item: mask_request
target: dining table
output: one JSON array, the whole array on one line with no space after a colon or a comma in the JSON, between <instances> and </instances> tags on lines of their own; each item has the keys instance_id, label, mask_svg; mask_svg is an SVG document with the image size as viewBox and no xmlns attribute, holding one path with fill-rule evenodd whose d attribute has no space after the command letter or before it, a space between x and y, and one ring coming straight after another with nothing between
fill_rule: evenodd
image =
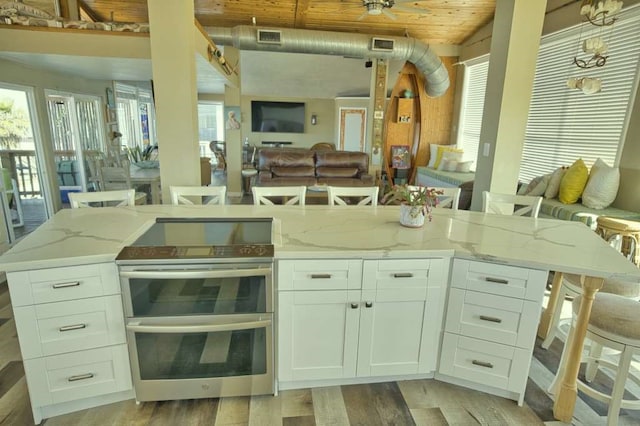
<instances>
[{"instance_id":1,"label":"dining table","mask_svg":"<svg viewBox=\"0 0 640 426\"><path fill-rule=\"evenodd\" d=\"M130 180L133 185L142 185L146 184L150 186L151 204L161 204L161 187L160 170L158 167L152 168L142 168L133 164L130 164Z\"/></svg>"}]
</instances>

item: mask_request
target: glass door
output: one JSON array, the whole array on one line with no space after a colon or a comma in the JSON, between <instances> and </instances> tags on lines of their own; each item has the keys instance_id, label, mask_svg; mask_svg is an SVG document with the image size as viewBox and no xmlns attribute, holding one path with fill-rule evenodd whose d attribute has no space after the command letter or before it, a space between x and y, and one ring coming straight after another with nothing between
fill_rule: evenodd
<instances>
[{"instance_id":1,"label":"glass door","mask_svg":"<svg viewBox=\"0 0 640 426\"><path fill-rule=\"evenodd\" d=\"M43 147L38 125L33 88L9 84L0 82L0 139L1 177L4 196L4 211L6 235L0 236L0 240L12 242L31 232L48 219L53 214L53 206L50 191L51 186L47 182L47 177L43 167L42 152Z\"/></svg>"},{"instance_id":2,"label":"glass door","mask_svg":"<svg viewBox=\"0 0 640 426\"><path fill-rule=\"evenodd\" d=\"M58 184L60 189L60 198L63 205L68 204L68 192L73 192L94 190L97 177L92 175L89 162L101 157L106 150L105 144L103 122L101 116L100 101L98 97L48 92L47 97L47 107L50 119Z\"/></svg>"}]
</instances>

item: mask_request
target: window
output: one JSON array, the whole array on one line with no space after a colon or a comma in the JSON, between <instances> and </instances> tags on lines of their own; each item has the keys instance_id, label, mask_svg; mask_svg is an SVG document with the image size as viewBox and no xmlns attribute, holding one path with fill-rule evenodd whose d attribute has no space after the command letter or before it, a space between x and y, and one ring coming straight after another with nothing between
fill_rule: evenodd
<instances>
[{"instance_id":1,"label":"window","mask_svg":"<svg viewBox=\"0 0 640 426\"><path fill-rule=\"evenodd\" d=\"M128 147L142 147L148 144L156 145L157 141L155 131L155 113L151 89L138 87L116 82L115 85L115 93L117 110L118 126L118 131L122 134L121 141L122 145Z\"/></svg>"},{"instance_id":2,"label":"window","mask_svg":"<svg viewBox=\"0 0 640 426\"><path fill-rule=\"evenodd\" d=\"M637 30L640 19L640 6L622 11L609 41L609 58L606 65L598 69L582 70L573 65L572 60L578 48L581 27L577 26L543 37L538 57L519 178L526 182L539 175L550 172L561 165L570 165L580 156L588 164L592 163L599 157L611 165L616 164L621 150L629 114L629 110L636 88L640 55L640 34ZM482 107L477 104L483 104L488 62L468 65L465 90L463 97L459 142L463 149L477 154L477 139L480 133ZM568 77L586 76L603 78L602 92L585 96L581 91L567 88L566 83Z\"/></svg>"},{"instance_id":3,"label":"window","mask_svg":"<svg viewBox=\"0 0 640 426\"><path fill-rule=\"evenodd\" d=\"M464 89L462 96L460 124L459 129L460 129L457 142L459 148L464 150L463 161L475 161L471 169L475 169L475 162L477 158L482 120L488 68L488 55L465 65L466 65L465 80L463 85Z\"/></svg>"},{"instance_id":4,"label":"window","mask_svg":"<svg viewBox=\"0 0 640 426\"><path fill-rule=\"evenodd\" d=\"M209 146L211 141L224 141L224 129L223 106L221 103L198 103L198 110L199 139L200 149L200 157L206 157L213 158L214 156Z\"/></svg>"}]
</instances>

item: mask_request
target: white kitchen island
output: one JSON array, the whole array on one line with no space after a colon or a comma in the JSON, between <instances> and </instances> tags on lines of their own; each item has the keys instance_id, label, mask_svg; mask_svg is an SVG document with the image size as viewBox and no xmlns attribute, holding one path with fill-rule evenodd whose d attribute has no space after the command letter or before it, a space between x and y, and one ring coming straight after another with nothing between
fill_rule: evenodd
<instances>
[{"instance_id":1,"label":"white kitchen island","mask_svg":"<svg viewBox=\"0 0 640 426\"><path fill-rule=\"evenodd\" d=\"M404 228L398 224L399 208L391 206L369 207L291 206L179 206L150 205L137 207L62 210L0 258L0 269L7 273L35 420L132 397L131 381L128 373L115 256L160 217L275 217L273 235L275 250L278 303L276 314L279 329L278 378L283 389L317 384L385 380L402 377L434 377L522 401L547 271L578 273L595 278L586 280L589 292L597 291L604 277L640 281L640 271L581 223L435 209L432 222L421 229ZM107 339L71 339L71 343L56 343L44 332L44 320L73 311L80 315L86 310L105 312L102 329ZM568 368L554 415L565 422L572 415L577 369ZM72 297L51 296L47 291L52 282L69 286L82 276L92 282L91 292ZM73 366L94 359L111 376L102 383L90 383L95 378L72 374ZM327 331L320 336L325 346L311 347L305 337L322 331L312 319L320 318ZM41 377L57 376L65 386L42 389ZM591 305L587 301L578 321L587 321ZM583 338L577 336L574 351L579 351Z\"/></svg>"}]
</instances>

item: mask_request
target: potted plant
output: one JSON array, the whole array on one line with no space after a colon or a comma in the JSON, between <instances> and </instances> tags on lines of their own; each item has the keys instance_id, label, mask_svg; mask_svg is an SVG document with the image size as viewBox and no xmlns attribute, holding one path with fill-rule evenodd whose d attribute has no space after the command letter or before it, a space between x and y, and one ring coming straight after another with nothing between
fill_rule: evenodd
<instances>
[{"instance_id":1,"label":"potted plant","mask_svg":"<svg viewBox=\"0 0 640 426\"><path fill-rule=\"evenodd\" d=\"M382 197L382 204L400 204L400 224L409 227L422 227L426 216L430 222L432 219L432 208L437 205L438 201L437 196L443 193L433 188L429 188L422 186L414 186L413 185L395 185Z\"/></svg>"}]
</instances>

